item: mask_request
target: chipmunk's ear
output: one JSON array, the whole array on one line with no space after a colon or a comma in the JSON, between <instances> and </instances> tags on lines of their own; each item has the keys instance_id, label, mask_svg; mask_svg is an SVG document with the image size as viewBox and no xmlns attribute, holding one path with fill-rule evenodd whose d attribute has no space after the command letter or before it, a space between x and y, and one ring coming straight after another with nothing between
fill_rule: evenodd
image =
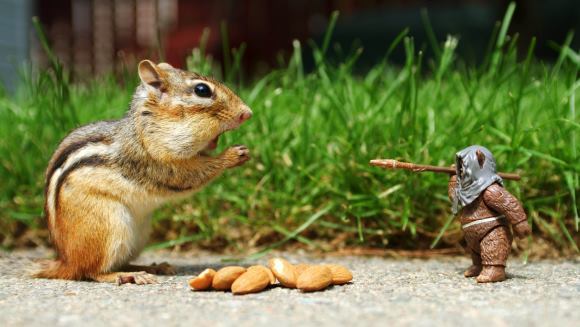
<instances>
[{"instance_id":1,"label":"chipmunk's ear","mask_svg":"<svg viewBox=\"0 0 580 327\"><path fill-rule=\"evenodd\" d=\"M478 149L477 151L476 149L476 154L477 158L480 168L484 168L483 167L485 160L485 154Z\"/></svg>"},{"instance_id":2,"label":"chipmunk's ear","mask_svg":"<svg viewBox=\"0 0 580 327\"><path fill-rule=\"evenodd\" d=\"M172 69L174 69L174 67L167 63L163 62L158 64L157 63L157 67L161 69L167 70Z\"/></svg>"},{"instance_id":3,"label":"chipmunk's ear","mask_svg":"<svg viewBox=\"0 0 580 327\"><path fill-rule=\"evenodd\" d=\"M160 74L157 67L152 61L148 60L144 60L139 63L138 68L138 73L141 80L144 83L158 89L162 86L162 82Z\"/></svg>"}]
</instances>

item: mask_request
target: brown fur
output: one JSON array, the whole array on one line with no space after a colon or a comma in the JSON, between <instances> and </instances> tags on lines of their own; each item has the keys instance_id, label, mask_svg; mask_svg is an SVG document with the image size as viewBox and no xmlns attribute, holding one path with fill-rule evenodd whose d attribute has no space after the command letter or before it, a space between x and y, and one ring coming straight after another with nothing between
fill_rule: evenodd
<instances>
[{"instance_id":1,"label":"brown fur","mask_svg":"<svg viewBox=\"0 0 580 327\"><path fill-rule=\"evenodd\" d=\"M126 117L117 121L99 122L79 128L67 136L58 147L47 168L45 212L58 259L45 264L34 276L42 278L128 282L144 284L154 281L148 273L172 272L170 266L135 267L127 264L139 254L146 242L149 232L149 217L154 209L165 202L187 196L221 174L226 169L240 165L249 159L248 149L243 146L233 147L214 157L206 155L206 147L223 132L237 127L251 116L251 111L231 90L215 80L173 68L166 64L156 65L149 61L142 61L138 67L142 82L136 91ZM198 83L207 83L212 91L211 97L205 98L194 94L193 88ZM145 272L132 272L138 268Z\"/></svg>"},{"instance_id":2,"label":"brown fur","mask_svg":"<svg viewBox=\"0 0 580 327\"><path fill-rule=\"evenodd\" d=\"M516 236L521 237L529 235L530 231L523 208L517 199L500 185L496 183L491 185L484 191L471 203L462 208L458 215L462 225L490 217L496 217L503 214L508 222L492 221L470 226L463 230L464 234L464 246L472 259L472 266L467 269L464 274L467 277L477 277L477 282L495 282L505 280L505 267L509 255L512 237L508 224L513 225ZM454 196L457 185L457 179L455 175L450 178L448 192L450 199Z\"/></svg>"}]
</instances>

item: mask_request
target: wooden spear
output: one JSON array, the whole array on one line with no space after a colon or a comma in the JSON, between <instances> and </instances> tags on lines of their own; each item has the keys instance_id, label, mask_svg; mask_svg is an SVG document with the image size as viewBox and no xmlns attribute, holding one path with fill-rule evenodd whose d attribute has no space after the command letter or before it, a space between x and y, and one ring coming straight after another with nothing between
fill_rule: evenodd
<instances>
[{"instance_id":1,"label":"wooden spear","mask_svg":"<svg viewBox=\"0 0 580 327\"><path fill-rule=\"evenodd\" d=\"M456 174L455 168L438 166L415 164L413 163L403 162L391 159L375 159L370 161L370 165L381 167L387 169L400 169L409 170L415 172L421 172L428 171L440 173ZM510 180L514 180L518 181L522 178L520 175L513 173L503 173L501 172L497 174L504 179Z\"/></svg>"}]
</instances>

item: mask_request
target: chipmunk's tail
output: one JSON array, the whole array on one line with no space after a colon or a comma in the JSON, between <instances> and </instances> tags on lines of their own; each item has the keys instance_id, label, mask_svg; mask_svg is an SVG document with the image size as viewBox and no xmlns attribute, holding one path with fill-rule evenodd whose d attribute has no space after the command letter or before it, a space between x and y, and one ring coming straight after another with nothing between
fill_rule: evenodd
<instances>
[{"instance_id":1,"label":"chipmunk's tail","mask_svg":"<svg viewBox=\"0 0 580 327\"><path fill-rule=\"evenodd\" d=\"M54 279L78 280L82 279L76 268L68 266L59 260L47 260L40 262L40 268L32 273L32 277L37 278Z\"/></svg>"}]
</instances>

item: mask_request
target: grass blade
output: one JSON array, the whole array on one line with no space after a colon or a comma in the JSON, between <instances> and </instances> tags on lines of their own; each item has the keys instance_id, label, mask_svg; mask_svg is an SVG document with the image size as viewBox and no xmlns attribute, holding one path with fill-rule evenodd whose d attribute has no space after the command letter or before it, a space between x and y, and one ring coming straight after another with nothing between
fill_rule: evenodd
<instances>
[{"instance_id":1,"label":"grass blade","mask_svg":"<svg viewBox=\"0 0 580 327\"><path fill-rule=\"evenodd\" d=\"M270 252L298 236L302 232L307 229L320 218L324 215L328 213L333 207L333 205L328 205L311 216L301 225L281 240L270 245L261 250L242 259L230 258L222 260L227 262L245 260L255 260L262 257L266 255Z\"/></svg>"}]
</instances>

